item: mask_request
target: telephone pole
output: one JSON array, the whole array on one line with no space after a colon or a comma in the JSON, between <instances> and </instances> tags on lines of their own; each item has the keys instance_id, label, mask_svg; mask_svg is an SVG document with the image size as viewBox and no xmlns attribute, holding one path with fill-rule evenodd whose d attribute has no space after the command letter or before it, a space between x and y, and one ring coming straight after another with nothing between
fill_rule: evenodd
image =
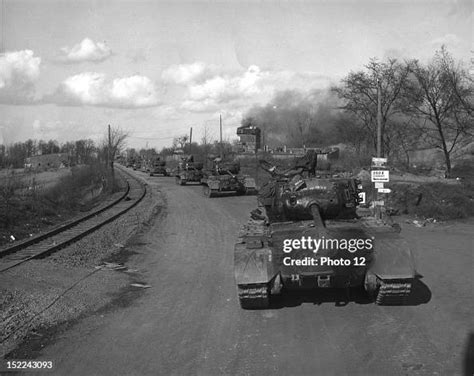
<instances>
[{"instance_id":1,"label":"telephone pole","mask_svg":"<svg viewBox=\"0 0 474 376\"><path fill-rule=\"evenodd\" d=\"M220 158L223 159L223 152L222 135L222 117L220 113Z\"/></svg>"},{"instance_id":2,"label":"telephone pole","mask_svg":"<svg viewBox=\"0 0 474 376\"><path fill-rule=\"evenodd\" d=\"M376 154L377 152L377 157L383 157L382 146L382 121L381 100L381 92L380 81L378 77L377 78L377 149Z\"/></svg>"},{"instance_id":3,"label":"telephone pole","mask_svg":"<svg viewBox=\"0 0 474 376\"><path fill-rule=\"evenodd\" d=\"M192 133L193 129L194 128L190 127L189 145L189 152L191 155L192 141Z\"/></svg>"},{"instance_id":4,"label":"telephone pole","mask_svg":"<svg viewBox=\"0 0 474 376\"><path fill-rule=\"evenodd\" d=\"M377 148L376 152L377 158L383 158L383 153L382 149L383 145L382 132L382 122L381 99L381 89L380 80L377 76ZM380 203L381 199L378 187L375 194L375 199L376 203L375 208L375 217L380 220L382 219L382 208Z\"/></svg>"},{"instance_id":5,"label":"telephone pole","mask_svg":"<svg viewBox=\"0 0 474 376\"><path fill-rule=\"evenodd\" d=\"M109 123L108 128L108 142L107 159L107 168L108 168L112 165L111 160L111 127Z\"/></svg>"}]
</instances>

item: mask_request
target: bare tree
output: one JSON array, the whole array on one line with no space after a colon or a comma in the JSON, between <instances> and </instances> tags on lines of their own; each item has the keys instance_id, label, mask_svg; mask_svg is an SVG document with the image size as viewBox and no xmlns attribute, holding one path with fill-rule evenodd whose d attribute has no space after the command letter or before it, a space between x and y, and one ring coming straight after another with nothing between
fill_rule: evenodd
<instances>
[{"instance_id":1,"label":"bare tree","mask_svg":"<svg viewBox=\"0 0 474 376\"><path fill-rule=\"evenodd\" d=\"M201 140L202 147L201 148L203 155L203 159L205 163L207 163L208 157L212 148L213 137L212 137L209 125L205 123L203 130L203 132Z\"/></svg>"},{"instance_id":2,"label":"bare tree","mask_svg":"<svg viewBox=\"0 0 474 376\"><path fill-rule=\"evenodd\" d=\"M406 95L405 107L407 111L422 120L421 125L425 142L431 146L442 150L444 155L446 168L446 176L449 177L451 172L451 155L460 146L472 140L474 123L472 99L473 95L472 80L468 80L468 74L460 64L456 64L448 52L443 46L441 50L436 52L435 56L429 64L425 65L413 59L408 66L412 75Z\"/></svg>"},{"instance_id":3,"label":"bare tree","mask_svg":"<svg viewBox=\"0 0 474 376\"><path fill-rule=\"evenodd\" d=\"M408 171L410 168L410 152L415 151L420 145L423 133L417 123L417 119L412 116L411 117L403 116L397 116L393 121L393 125L390 127L389 137L393 146L392 153L405 167Z\"/></svg>"},{"instance_id":4,"label":"bare tree","mask_svg":"<svg viewBox=\"0 0 474 376\"><path fill-rule=\"evenodd\" d=\"M378 92L378 86L380 87L380 91L382 115L382 155L390 151L390 145L387 139L385 131L390 122L391 117L400 111L398 102L402 95L407 79L409 71L406 65L400 63L395 59L389 59L385 62L379 62L373 58L366 67L366 71L351 72L347 77L342 80L342 86L332 88L345 103L342 107L346 112L351 113L357 117L367 129L373 140L374 148L376 144L376 135Z\"/></svg>"},{"instance_id":5,"label":"bare tree","mask_svg":"<svg viewBox=\"0 0 474 376\"><path fill-rule=\"evenodd\" d=\"M184 149L184 148L186 144L189 140L189 135L186 134L181 136L173 138L173 146L176 150L176 148Z\"/></svg>"},{"instance_id":6,"label":"bare tree","mask_svg":"<svg viewBox=\"0 0 474 376\"><path fill-rule=\"evenodd\" d=\"M106 156L107 166L109 166L113 177L114 177L114 161L116 156L121 152L124 147L126 142L126 138L128 137L128 132L125 131L118 127L116 128L109 126L109 133L107 143L107 152Z\"/></svg>"}]
</instances>

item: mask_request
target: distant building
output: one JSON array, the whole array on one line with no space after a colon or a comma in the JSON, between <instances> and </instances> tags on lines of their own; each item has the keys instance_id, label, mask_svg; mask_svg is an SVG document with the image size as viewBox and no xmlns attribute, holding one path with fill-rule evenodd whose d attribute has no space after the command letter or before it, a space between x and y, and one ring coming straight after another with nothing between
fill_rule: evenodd
<instances>
[{"instance_id":1,"label":"distant building","mask_svg":"<svg viewBox=\"0 0 474 376\"><path fill-rule=\"evenodd\" d=\"M236 146L236 152L243 153L256 153L261 147L261 130L257 127L249 125L247 126L242 126L237 129L237 134L240 139Z\"/></svg>"},{"instance_id":2,"label":"distant building","mask_svg":"<svg viewBox=\"0 0 474 376\"><path fill-rule=\"evenodd\" d=\"M34 170L38 170L57 169L63 167L69 167L69 157L67 153L57 153L53 154L46 154L34 156L25 159L25 167Z\"/></svg>"}]
</instances>

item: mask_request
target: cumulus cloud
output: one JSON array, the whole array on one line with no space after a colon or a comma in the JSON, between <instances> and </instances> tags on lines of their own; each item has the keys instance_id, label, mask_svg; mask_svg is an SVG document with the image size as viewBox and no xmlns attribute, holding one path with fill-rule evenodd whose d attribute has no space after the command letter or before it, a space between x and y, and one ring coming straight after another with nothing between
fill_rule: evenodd
<instances>
[{"instance_id":1,"label":"cumulus cloud","mask_svg":"<svg viewBox=\"0 0 474 376\"><path fill-rule=\"evenodd\" d=\"M105 43L101 42L95 42L89 38L85 38L79 43L71 47L66 46L61 49L61 54L60 61L67 63L78 63L87 61L94 62L98 62L103 61L112 55L112 51Z\"/></svg>"},{"instance_id":2,"label":"cumulus cloud","mask_svg":"<svg viewBox=\"0 0 474 376\"><path fill-rule=\"evenodd\" d=\"M169 67L162 72L162 79L167 83L173 83L183 85L201 81L213 75L217 71L216 67L212 65L208 65L202 62L195 62L191 64L183 64L173 65Z\"/></svg>"},{"instance_id":3,"label":"cumulus cloud","mask_svg":"<svg viewBox=\"0 0 474 376\"><path fill-rule=\"evenodd\" d=\"M22 50L0 54L0 102L14 104L29 103L34 101L34 94L35 92L34 83L39 76L41 59L34 56L34 52L30 50Z\"/></svg>"},{"instance_id":4,"label":"cumulus cloud","mask_svg":"<svg viewBox=\"0 0 474 376\"><path fill-rule=\"evenodd\" d=\"M54 94L45 100L64 105L86 105L107 107L134 108L156 106L159 102L156 87L148 77L136 75L108 80L105 74L93 72L85 72L69 77L63 81Z\"/></svg>"},{"instance_id":5,"label":"cumulus cloud","mask_svg":"<svg viewBox=\"0 0 474 376\"><path fill-rule=\"evenodd\" d=\"M235 108L240 108L247 107L256 103L262 103L269 100L273 96L275 92L281 90L294 89L307 90L311 88L321 88L330 86L330 81L327 77L314 72L296 72L283 70L277 71L263 70L255 65L251 65L247 70L242 72L223 74L216 74L200 82L196 82L188 79L186 99L182 102L181 108L189 111L198 112L204 112L215 111L225 105L231 105Z\"/></svg>"},{"instance_id":6,"label":"cumulus cloud","mask_svg":"<svg viewBox=\"0 0 474 376\"><path fill-rule=\"evenodd\" d=\"M260 81L269 73L261 72L260 68L256 66L250 66L246 72L238 76L216 76L207 80L200 84L196 84L189 87L189 95L191 100L202 100L211 99L217 102L224 102L235 98L252 96L260 93L262 89L259 85Z\"/></svg>"}]
</instances>

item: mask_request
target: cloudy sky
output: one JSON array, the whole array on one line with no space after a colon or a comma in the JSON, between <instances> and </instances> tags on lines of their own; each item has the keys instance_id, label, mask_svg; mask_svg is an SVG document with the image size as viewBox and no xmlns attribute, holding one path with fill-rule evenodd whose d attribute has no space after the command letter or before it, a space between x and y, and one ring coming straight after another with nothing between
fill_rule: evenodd
<instances>
[{"instance_id":1,"label":"cloudy sky","mask_svg":"<svg viewBox=\"0 0 474 376\"><path fill-rule=\"evenodd\" d=\"M1 0L0 101L0 144L30 139L55 139L61 142L83 138L102 139L108 123L131 133L128 143L131 147L163 147L171 144L173 137L187 133L192 125L194 137L199 140L205 127L217 137L219 117L222 113L226 138L232 138L244 112L253 105L267 103L277 91L287 89L306 90L329 87L350 71L360 69L373 57L388 57L428 59L444 43L453 55L468 64L473 48L473 16L471 0L429 1L363 1L202 1L198 2L137 0L68 0Z\"/></svg>"}]
</instances>

